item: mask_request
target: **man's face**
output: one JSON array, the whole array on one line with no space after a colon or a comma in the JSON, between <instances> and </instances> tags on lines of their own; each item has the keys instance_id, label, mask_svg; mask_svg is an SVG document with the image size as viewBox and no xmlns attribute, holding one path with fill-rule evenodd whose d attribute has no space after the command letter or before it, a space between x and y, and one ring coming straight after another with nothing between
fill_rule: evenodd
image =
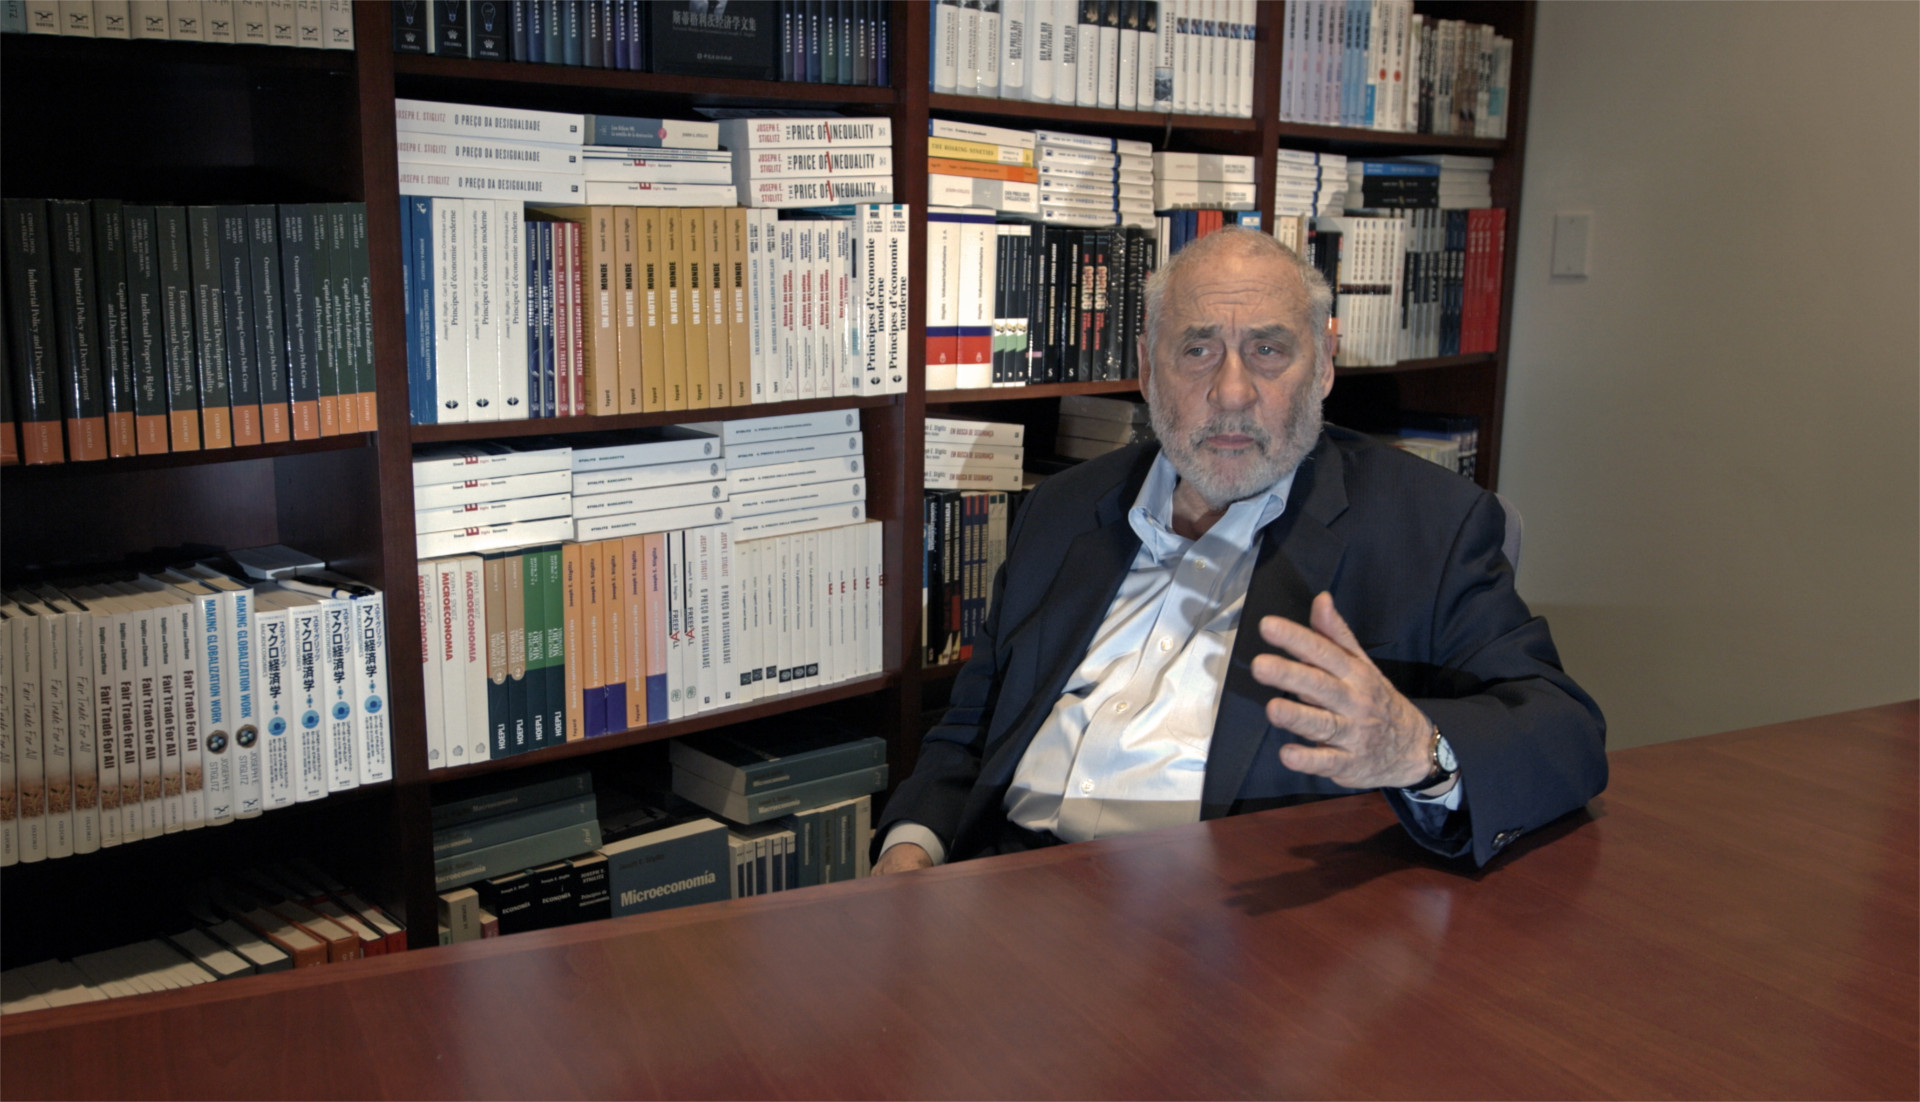
<instances>
[{"instance_id":1,"label":"man's face","mask_svg":"<svg viewBox=\"0 0 1920 1102\"><path fill-rule=\"evenodd\" d=\"M1321 403L1332 385L1331 369L1316 370L1307 293L1296 272L1283 259L1226 249L1169 285L1154 347L1142 349L1142 371L1153 427L1179 476L1216 511L1259 492L1296 467L1314 445L1321 427Z\"/></svg>"}]
</instances>

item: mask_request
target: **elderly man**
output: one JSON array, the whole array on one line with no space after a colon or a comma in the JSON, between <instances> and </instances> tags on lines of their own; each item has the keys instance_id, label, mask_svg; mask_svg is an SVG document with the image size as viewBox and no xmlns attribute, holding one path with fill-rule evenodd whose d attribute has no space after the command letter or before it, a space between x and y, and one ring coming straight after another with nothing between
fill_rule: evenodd
<instances>
[{"instance_id":1,"label":"elderly man","mask_svg":"<svg viewBox=\"0 0 1920 1102\"><path fill-rule=\"evenodd\" d=\"M1126 448L1046 480L1015 523L987 622L954 686L949 712L926 736L916 769L891 798L878 827L876 876L952 860L1182 823L1367 789L1381 790L1410 834L1434 853L1485 862L1520 835L1582 805L1605 786L1604 721L1595 703L1563 672L1546 626L1515 594L1499 501L1468 481L1360 435L1322 424L1321 404L1334 382L1327 333L1332 294L1319 274L1268 235L1228 228L1190 245L1149 281L1140 373L1160 445Z\"/></svg>"}]
</instances>

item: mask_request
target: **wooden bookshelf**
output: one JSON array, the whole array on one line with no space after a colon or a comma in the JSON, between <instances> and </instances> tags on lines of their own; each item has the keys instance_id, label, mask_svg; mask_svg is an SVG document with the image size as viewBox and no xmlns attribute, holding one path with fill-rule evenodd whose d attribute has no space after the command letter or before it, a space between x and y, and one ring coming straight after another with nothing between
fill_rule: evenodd
<instances>
[{"instance_id":1,"label":"wooden bookshelf","mask_svg":"<svg viewBox=\"0 0 1920 1102\"><path fill-rule=\"evenodd\" d=\"M93 882L141 868L152 879L229 869L263 854L312 856L400 912L416 948L436 942L428 809L436 796L577 768L663 769L663 739L804 708L843 709L889 739L893 777L906 777L915 761L923 707L936 702L956 668L922 669L919 639L921 442L928 410L1024 421L1048 442L1059 396L1132 392L1133 380L928 393L916 371L905 394L677 412L443 426L409 426L393 97L401 96L584 112L688 118L702 104L785 106L887 116L893 121L896 200L912 204L915 256L925 239L927 118L957 116L1005 126L1043 126L1151 140L1156 148L1254 155L1258 166L1259 208L1270 226L1274 151L1280 145L1355 153L1466 152L1495 157L1495 203L1518 210L1534 13L1533 4L1421 4L1421 11L1491 23L1516 42L1507 140L1448 138L1279 122L1281 3L1259 5L1252 119L1111 111L929 93L930 8L917 0L892 3L892 88L691 78L604 70L392 54L389 4L355 4L357 52L0 35L0 191L9 196L106 197L180 203L361 201L367 203L380 430L371 434L226 452L144 457L49 469L6 468L0 479L9 585L38 566L107 561L151 548L218 548L280 542L310 550L386 591L395 782L247 822L5 872L5 964L103 947L73 943L88 923L61 920L64 909L107 905ZM885 522L885 654L880 675L507 759L440 771L427 769L420 653L410 465L415 444L580 433L824 409L857 407L867 437L869 517ZM1491 488L1497 469L1518 225L1509 217L1498 352L1340 371L1329 414L1399 407L1473 414L1481 419L1480 480ZM145 917L150 934L170 915L141 913L138 893L113 893L116 921ZM924 294L910 297L909 349L925 348Z\"/></svg>"}]
</instances>

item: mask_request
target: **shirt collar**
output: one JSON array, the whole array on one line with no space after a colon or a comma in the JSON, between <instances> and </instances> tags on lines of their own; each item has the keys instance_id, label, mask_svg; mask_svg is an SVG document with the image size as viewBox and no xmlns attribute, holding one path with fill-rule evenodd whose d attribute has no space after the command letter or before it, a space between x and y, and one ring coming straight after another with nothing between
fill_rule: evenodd
<instances>
[{"instance_id":1,"label":"shirt collar","mask_svg":"<svg viewBox=\"0 0 1920 1102\"><path fill-rule=\"evenodd\" d=\"M1163 450L1158 453L1128 515L1129 523L1148 551L1159 561L1184 552L1192 542L1174 532L1171 526L1172 496L1178 482L1178 474ZM1232 504L1224 516L1207 534L1225 539L1240 551L1251 547L1256 536L1267 525L1282 515L1298 470L1297 466L1260 493Z\"/></svg>"}]
</instances>

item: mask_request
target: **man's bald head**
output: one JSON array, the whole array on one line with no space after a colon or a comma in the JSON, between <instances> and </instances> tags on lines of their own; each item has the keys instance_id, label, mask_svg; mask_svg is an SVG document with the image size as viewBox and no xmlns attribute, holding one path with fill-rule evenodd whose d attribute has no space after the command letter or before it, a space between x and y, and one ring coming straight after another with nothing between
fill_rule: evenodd
<instances>
[{"instance_id":1,"label":"man's bald head","mask_svg":"<svg viewBox=\"0 0 1920 1102\"><path fill-rule=\"evenodd\" d=\"M1166 313L1168 290L1187 277L1229 256L1250 258L1268 257L1281 261L1297 275L1305 289L1308 301L1308 321L1313 337L1318 369L1328 370L1332 356L1329 332L1334 293L1323 275L1300 256L1267 233L1229 225L1190 243L1172 256L1164 266L1149 275L1144 287L1146 303L1145 328L1146 348L1158 348L1158 328Z\"/></svg>"}]
</instances>

